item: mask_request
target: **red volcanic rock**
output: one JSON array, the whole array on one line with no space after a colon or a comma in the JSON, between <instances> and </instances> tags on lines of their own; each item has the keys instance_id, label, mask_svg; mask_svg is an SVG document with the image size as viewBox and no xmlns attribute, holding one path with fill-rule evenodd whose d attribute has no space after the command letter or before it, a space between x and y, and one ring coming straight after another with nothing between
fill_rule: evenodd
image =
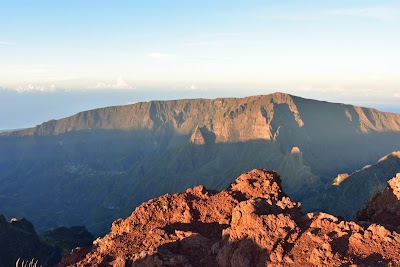
<instances>
[{"instance_id":1,"label":"red volcanic rock","mask_svg":"<svg viewBox=\"0 0 400 267\"><path fill-rule=\"evenodd\" d=\"M380 224L391 230L394 230L400 233L400 172L395 177L388 181L387 186L383 191L376 194L367 202L362 210L358 212L357 217L358 220L363 222Z\"/></svg>"},{"instance_id":2,"label":"red volcanic rock","mask_svg":"<svg viewBox=\"0 0 400 267\"><path fill-rule=\"evenodd\" d=\"M59 266L187 266L224 266L228 267L253 266L347 266L354 264L363 266L400 266L400 235L374 223L366 229L353 222L344 222L331 215L323 213L315 213L303 214L298 203L293 202L282 190L280 177L274 172L263 170L254 170L240 176L229 188L221 192L209 190L200 185L181 194L165 195L142 204L125 220L120 219L114 222L110 233L103 238L96 240L90 250L77 249L63 259Z\"/></svg>"}]
</instances>

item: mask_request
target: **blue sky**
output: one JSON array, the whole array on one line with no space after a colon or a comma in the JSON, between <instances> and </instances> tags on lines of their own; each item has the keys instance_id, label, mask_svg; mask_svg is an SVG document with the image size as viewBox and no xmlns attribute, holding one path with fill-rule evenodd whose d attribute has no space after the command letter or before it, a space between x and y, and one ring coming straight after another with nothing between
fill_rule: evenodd
<instances>
[{"instance_id":1,"label":"blue sky","mask_svg":"<svg viewBox=\"0 0 400 267\"><path fill-rule=\"evenodd\" d=\"M400 1L358 1L354 0L320 1L276 0L272 1L206 0L113 1L93 0L51 0L11 1L0 0L0 87L24 91L84 90L201 90L205 92L218 90L230 96L241 95L245 89L251 94L281 91L308 97L366 105L395 107L400 99Z\"/></svg>"}]
</instances>

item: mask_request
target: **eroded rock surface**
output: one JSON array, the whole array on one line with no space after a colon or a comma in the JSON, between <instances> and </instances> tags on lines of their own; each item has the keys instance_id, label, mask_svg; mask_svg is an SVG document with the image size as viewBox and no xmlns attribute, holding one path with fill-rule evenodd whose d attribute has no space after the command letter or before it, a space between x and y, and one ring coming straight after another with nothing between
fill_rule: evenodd
<instances>
[{"instance_id":1,"label":"eroded rock surface","mask_svg":"<svg viewBox=\"0 0 400 267\"><path fill-rule=\"evenodd\" d=\"M225 190L220 192L208 190L201 185L180 194L168 194L142 204L125 220L120 219L114 222L110 233L103 238L95 241L92 249L76 249L62 260L59 266L223 266L229 267L252 266L347 266L354 264L361 266L400 266L400 235L381 226L373 224L365 228L353 222L342 221L331 215L323 213L311 213L305 214L301 211L300 204L294 202L282 191L280 178L275 172L264 170L252 170L242 175Z\"/></svg>"}]
</instances>

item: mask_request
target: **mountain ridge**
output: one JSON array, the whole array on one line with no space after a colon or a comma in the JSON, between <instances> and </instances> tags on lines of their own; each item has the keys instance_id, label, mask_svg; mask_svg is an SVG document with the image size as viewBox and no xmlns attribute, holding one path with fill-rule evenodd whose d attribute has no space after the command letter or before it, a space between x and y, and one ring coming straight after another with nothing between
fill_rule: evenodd
<instances>
[{"instance_id":1,"label":"mountain ridge","mask_svg":"<svg viewBox=\"0 0 400 267\"><path fill-rule=\"evenodd\" d=\"M117 106L84 112L61 120L48 122L31 129L0 136L0 209L8 217L29 217L40 232L53 227L85 224L92 233L101 234L116 217L127 216L132 209L151 198L167 193L176 193L199 184L214 189L223 189L236 177L249 169L267 167L282 173L284 190L295 200L302 202L304 210L311 211L317 209L319 202L318 196L324 191L324 185L340 172L349 172L371 163L392 151L400 149L400 115L383 113L370 109L307 99L280 93L242 98L230 98L159 101L146 102L123 106ZM301 152L292 154L294 148ZM47 213L57 214L48 218Z\"/></svg>"},{"instance_id":2,"label":"mountain ridge","mask_svg":"<svg viewBox=\"0 0 400 267\"><path fill-rule=\"evenodd\" d=\"M133 130L146 129L154 127L159 127L161 123L175 119L176 123L175 127L179 129L179 115L185 108L187 104L193 103L194 107L202 106L207 108L211 105L221 108L234 104L246 104L246 106L239 105L245 109L248 102L252 103L261 108L266 108L261 104L256 102L263 101L267 104L287 104L291 112L295 115L295 119L300 128L305 124L300 117L295 101L306 101L331 105L339 105L345 108L345 114L349 121L353 121L353 116L361 118L360 123L360 127L363 132L367 132L372 130L379 131L384 131L386 126L391 126L393 130L400 131L400 114L386 112L382 112L372 108L367 108L345 104L323 101L313 100L278 92L267 95L259 95L240 98L193 99L170 100L160 101L139 102L134 104L101 108L80 112L76 114L62 119L49 121L34 127L9 133L11 135L21 136L26 135L57 135L66 133L72 131L98 129L112 129ZM180 112L176 112L175 116L167 118L161 118L153 113L168 108L174 108ZM134 115L123 120L119 117L118 113ZM383 119L383 125L376 125L375 118ZM231 111L231 116L235 116L235 111ZM266 115L270 115L272 110L267 110L269 111ZM352 106L355 110L349 110ZM265 109L260 112L268 112ZM241 112L236 109L236 113ZM138 120L140 124L134 122ZM203 124L207 124L204 119Z\"/></svg>"}]
</instances>

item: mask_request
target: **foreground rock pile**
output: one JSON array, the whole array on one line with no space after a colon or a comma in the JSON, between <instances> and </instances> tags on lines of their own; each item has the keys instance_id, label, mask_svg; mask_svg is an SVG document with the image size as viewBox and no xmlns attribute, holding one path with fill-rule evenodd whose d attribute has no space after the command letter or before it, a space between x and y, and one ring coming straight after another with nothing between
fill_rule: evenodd
<instances>
[{"instance_id":1,"label":"foreground rock pile","mask_svg":"<svg viewBox=\"0 0 400 267\"><path fill-rule=\"evenodd\" d=\"M361 266L400 266L400 234L388 230L382 226L372 224L365 228L353 222L346 222L325 213L302 213L299 203L294 202L282 191L280 177L274 172L263 170L254 170L240 176L229 188L220 192L208 190L202 186L198 186L181 194L165 195L142 204L125 220L120 219L114 222L110 233L103 238L95 241L93 247L88 249L76 249L62 260L59 266L187 266L244 266L349 266L353 264Z\"/></svg>"}]
</instances>

